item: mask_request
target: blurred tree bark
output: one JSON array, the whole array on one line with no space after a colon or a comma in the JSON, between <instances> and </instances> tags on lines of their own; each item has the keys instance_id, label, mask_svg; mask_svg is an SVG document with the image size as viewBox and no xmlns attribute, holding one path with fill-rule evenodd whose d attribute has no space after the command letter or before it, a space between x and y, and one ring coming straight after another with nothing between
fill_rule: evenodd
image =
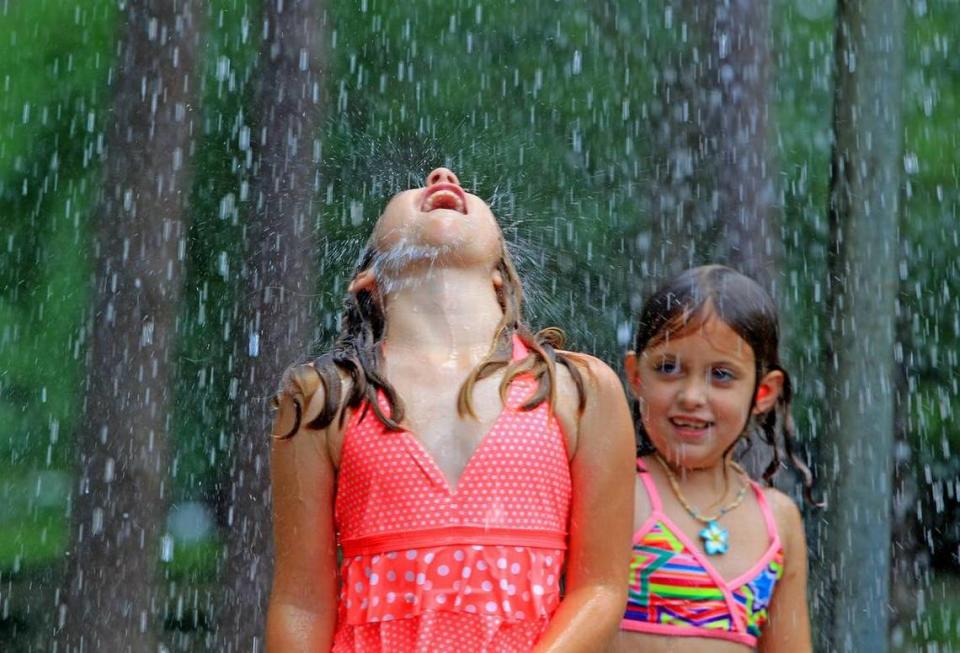
<instances>
[{"instance_id":1,"label":"blurred tree bark","mask_svg":"<svg viewBox=\"0 0 960 653\"><path fill-rule=\"evenodd\" d=\"M316 280L315 207L318 167L315 155L325 82L323 75L323 30L327 17L324 3L313 0L267 0L263 5L264 32L255 98L254 161L250 214L246 235L247 260L241 272L243 302L237 373L235 436L228 488L224 591L217 621L220 651L261 651L272 566L272 542L268 464L270 424L269 404L285 367L308 354L314 323L312 303Z\"/></svg>"},{"instance_id":2,"label":"blurred tree bark","mask_svg":"<svg viewBox=\"0 0 960 653\"><path fill-rule=\"evenodd\" d=\"M668 28L691 45L669 51L660 66L651 115L654 152L650 212L655 234L651 249L659 279L664 280L691 266L711 261L726 263L757 279L769 288L780 255L779 216L773 177L777 165L769 142L770 70L770 9L764 0L716 0L709 2L673 0L667 3Z\"/></svg>"},{"instance_id":3,"label":"blurred tree bark","mask_svg":"<svg viewBox=\"0 0 960 653\"><path fill-rule=\"evenodd\" d=\"M94 251L96 268L93 309L85 327L87 337L84 418L76 436L77 484L72 495L72 527L66 583L58 618L66 651L155 651L164 616L156 570L167 509L171 383L185 245L184 204L188 195L197 79L195 72L199 17L194 0L129 0L123 8L116 63L112 72L113 110L106 122L103 187L96 206Z\"/></svg>"},{"instance_id":4,"label":"blurred tree bark","mask_svg":"<svg viewBox=\"0 0 960 653\"><path fill-rule=\"evenodd\" d=\"M898 213L901 161L904 4L896 0L838 0L834 60L835 83L833 121L834 141L831 168L829 212L831 243L829 251L828 308L829 342L826 374L828 422L826 439L821 449L822 487L828 503L821 542L823 558L816 581L820 647L828 651L881 653L887 650L895 399L894 352L898 249Z\"/></svg>"},{"instance_id":5,"label":"blurred tree bark","mask_svg":"<svg viewBox=\"0 0 960 653\"><path fill-rule=\"evenodd\" d=\"M895 646L904 640L906 631L917 612L917 594L924 576L929 568L929 559L922 550L919 542L917 517L918 485L914 455L910 440L911 428L911 399L910 394L911 380L909 376L908 364L904 356L904 343L909 342L909 315L905 306L898 300L897 313L897 342L895 348L895 403L893 461L894 459L891 537L891 621L890 625L891 639Z\"/></svg>"},{"instance_id":6,"label":"blurred tree bark","mask_svg":"<svg viewBox=\"0 0 960 653\"><path fill-rule=\"evenodd\" d=\"M774 177L779 169L771 141L770 109L772 102L770 3L765 0L731 0L717 4L710 54L716 61L710 96L705 102L711 111L706 135L716 140L711 146L716 158L718 240L716 258L754 278L772 292L776 290L775 275L782 257L781 217Z\"/></svg>"},{"instance_id":7,"label":"blurred tree bark","mask_svg":"<svg viewBox=\"0 0 960 653\"><path fill-rule=\"evenodd\" d=\"M705 260L702 250L705 233L712 223L710 203L714 190L704 147L710 142L705 132L702 102L707 93L711 70L701 57L708 49L714 22L712 8L695 0L668 0L664 9L665 31L675 37L674 48L664 48L656 65L655 87L650 103L650 131L652 144L651 183L648 210L652 234L649 252L651 277L645 296L669 278Z\"/></svg>"}]
</instances>

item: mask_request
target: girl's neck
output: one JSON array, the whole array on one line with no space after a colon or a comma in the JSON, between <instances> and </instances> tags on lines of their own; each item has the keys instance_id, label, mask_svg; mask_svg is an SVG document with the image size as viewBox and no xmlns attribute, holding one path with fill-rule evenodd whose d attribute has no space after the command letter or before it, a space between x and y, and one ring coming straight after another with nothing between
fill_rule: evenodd
<instances>
[{"instance_id":1,"label":"girl's neck","mask_svg":"<svg viewBox=\"0 0 960 653\"><path fill-rule=\"evenodd\" d=\"M390 354L414 353L427 364L473 367L488 353L496 334L496 329L503 315L489 272L451 268L427 270L414 279L408 278L384 298L386 326L384 337L385 349Z\"/></svg>"},{"instance_id":2,"label":"girl's neck","mask_svg":"<svg viewBox=\"0 0 960 653\"><path fill-rule=\"evenodd\" d=\"M684 467L675 460L657 453L661 460L665 462L685 493L698 496L708 496L717 497L717 501L721 501L731 487L737 486L736 471L731 463L732 455L728 454L712 464L693 468Z\"/></svg>"}]
</instances>

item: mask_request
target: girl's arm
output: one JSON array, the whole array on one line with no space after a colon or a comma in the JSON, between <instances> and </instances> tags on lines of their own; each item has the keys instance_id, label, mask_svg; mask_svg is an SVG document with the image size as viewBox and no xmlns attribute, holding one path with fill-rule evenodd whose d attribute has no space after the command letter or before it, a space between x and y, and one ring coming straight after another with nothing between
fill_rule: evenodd
<instances>
[{"instance_id":1,"label":"girl's arm","mask_svg":"<svg viewBox=\"0 0 960 653\"><path fill-rule=\"evenodd\" d=\"M335 625L337 592L336 549L333 520L334 468L326 445L327 431L311 431L302 427L291 438L273 441L270 466L272 490L275 549L275 568L267 620L267 650L288 653L330 651ZM273 434L285 434L293 427L295 409L292 396L298 393L304 406L310 398L310 408L322 406L324 390L318 381L309 388L287 388L281 393ZM316 411L308 409L301 424L308 422ZM312 372L299 377L309 379L316 376Z\"/></svg>"},{"instance_id":2,"label":"girl's arm","mask_svg":"<svg viewBox=\"0 0 960 653\"><path fill-rule=\"evenodd\" d=\"M802 519L798 508L790 498L775 490L767 490L766 494L771 504L784 545L784 568L782 578L777 582L769 610L769 620L765 626L759 644L759 653L808 653L812 651L810 625L807 602L807 578L808 572L807 549Z\"/></svg>"},{"instance_id":3,"label":"girl's arm","mask_svg":"<svg viewBox=\"0 0 960 653\"><path fill-rule=\"evenodd\" d=\"M613 371L595 358L585 357L587 370L583 377L588 400L585 410L579 421L575 450L571 463L573 492L566 574L565 595L546 632L534 650L539 653L550 651L577 652L602 650L615 633L625 608L632 518L635 454L632 422L621 384Z\"/></svg>"}]
</instances>

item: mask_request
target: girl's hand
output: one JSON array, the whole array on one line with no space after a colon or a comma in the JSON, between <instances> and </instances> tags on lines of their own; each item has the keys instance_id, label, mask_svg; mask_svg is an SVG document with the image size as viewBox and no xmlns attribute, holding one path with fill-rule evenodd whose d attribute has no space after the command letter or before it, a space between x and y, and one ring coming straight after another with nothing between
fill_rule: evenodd
<instances>
[{"instance_id":1,"label":"girl's hand","mask_svg":"<svg viewBox=\"0 0 960 653\"><path fill-rule=\"evenodd\" d=\"M807 604L807 586L808 564L804 528L799 510L791 499L777 490L767 489L765 493L774 513L784 549L784 568L782 578L777 582L769 610L769 619L763 630L759 645L759 653L808 653L812 651L809 615Z\"/></svg>"}]
</instances>

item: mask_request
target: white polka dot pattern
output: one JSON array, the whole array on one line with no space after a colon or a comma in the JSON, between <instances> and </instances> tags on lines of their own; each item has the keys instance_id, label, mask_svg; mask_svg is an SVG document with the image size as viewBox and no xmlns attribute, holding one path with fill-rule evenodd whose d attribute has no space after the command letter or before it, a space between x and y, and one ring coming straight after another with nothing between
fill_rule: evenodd
<instances>
[{"instance_id":1,"label":"white polka dot pattern","mask_svg":"<svg viewBox=\"0 0 960 653\"><path fill-rule=\"evenodd\" d=\"M382 653L386 652L435 653L529 653L535 643L542 635L546 627L546 621L505 623L496 617L466 612L449 612L427 612L416 618L359 625L339 632L332 649L332 653Z\"/></svg>"},{"instance_id":2,"label":"white polka dot pattern","mask_svg":"<svg viewBox=\"0 0 960 653\"><path fill-rule=\"evenodd\" d=\"M527 412L518 409L537 387L534 378L525 375L512 382L503 411L475 451L453 492L436 464L411 433L387 431L371 411L358 410L351 419L344 436L335 505L338 538L345 552L334 651L449 652L471 651L528 652L541 635L560 600L559 589L571 495L571 481L564 437L547 403ZM515 339L515 358L527 353ZM536 541L538 532L548 544L521 546Z\"/></svg>"},{"instance_id":3,"label":"white polka dot pattern","mask_svg":"<svg viewBox=\"0 0 960 653\"><path fill-rule=\"evenodd\" d=\"M383 554L355 556L343 561L340 599L340 620L351 625L416 617L427 611L466 611L496 616L503 622L548 620L559 602L558 579L561 573L563 550L483 545L445 546Z\"/></svg>"},{"instance_id":4,"label":"white polka dot pattern","mask_svg":"<svg viewBox=\"0 0 960 653\"><path fill-rule=\"evenodd\" d=\"M391 532L403 533L442 526L472 526L566 532L571 486L565 443L554 416L545 402L530 412L517 410L535 388L533 379L522 377L511 384L507 405L490 431L486 434L464 470L455 492L451 493L446 478L411 433L387 431L371 411L360 411L351 421L343 443L336 501L336 520L341 541Z\"/></svg>"}]
</instances>

